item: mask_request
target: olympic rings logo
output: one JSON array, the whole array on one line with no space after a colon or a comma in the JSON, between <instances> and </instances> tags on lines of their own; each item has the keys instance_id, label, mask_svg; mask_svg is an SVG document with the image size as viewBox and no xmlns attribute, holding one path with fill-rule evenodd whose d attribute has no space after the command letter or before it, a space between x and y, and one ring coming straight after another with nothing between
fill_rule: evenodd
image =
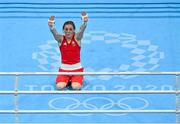
<instances>
[{"instance_id":1,"label":"olympic rings logo","mask_svg":"<svg viewBox=\"0 0 180 124\"><path fill-rule=\"evenodd\" d=\"M67 97L57 97L59 98L55 98L51 100L50 100L48 104L51 109L60 110L110 110L114 109L125 110L137 110L144 109L149 106L149 102L145 99L141 97L127 97L119 99L113 100L112 98L102 97L92 97L82 100L82 98L76 99L77 98ZM106 114L104 115L116 116L125 115L128 113L122 113L118 114ZM138 103L139 101L142 105L143 106L136 107L132 106L135 104L133 103ZM80 116L84 116L93 115L91 114L73 114L72 115ZM129 102L131 102L134 104L129 104Z\"/></svg>"}]
</instances>

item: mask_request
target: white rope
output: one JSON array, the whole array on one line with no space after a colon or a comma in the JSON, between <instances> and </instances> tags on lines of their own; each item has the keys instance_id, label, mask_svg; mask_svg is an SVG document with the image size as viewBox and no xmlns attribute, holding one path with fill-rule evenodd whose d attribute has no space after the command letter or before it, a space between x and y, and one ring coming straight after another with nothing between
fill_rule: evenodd
<instances>
[{"instance_id":1,"label":"white rope","mask_svg":"<svg viewBox=\"0 0 180 124\"><path fill-rule=\"evenodd\" d=\"M176 89L174 90L164 91L160 90L152 91L126 91L18 91L18 79L16 80L15 87L15 91L0 91L0 94L14 94L15 96L15 100L14 105L15 103L15 109L13 110L0 110L0 114L15 114L16 121L18 124L18 114L52 114L50 113L56 114L71 113L69 114L76 113L82 114L85 113L176 113L176 123L178 124L179 122L179 112L180 114L179 107L179 97L178 97L180 92L178 88L178 77L180 74L180 72L0 72L0 75L6 76L7 75L12 75L18 77L16 76L25 75L61 75L59 74L64 75L176 75ZM176 109L174 110L18 110L18 106L17 95L20 94L176 94Z\"/></svg>"},{"instance_id":2,"label":"white rope","mask_svg":"<svg viewBox=\"0 0 180 124\"><path fill-rule=\"evenodd\" d=\"M0 75L60 75L58 74L67 75L180 75L180 72L0 72Z\"/></svg>"},{"instance_id":3,"label":"white rope","mask_svg":"<svg viewBox=\"0 0 180 124\"><path fill-rule=\"evenodd\" d=\"M70 114L74 113L78 113L80 114L87 113L174 113L177 111L173 110L19 110L18 113L21 114L57 114L72 113ZM0 115L1 113L8 114L12 114L16 112L12 110L0 110Z\"/></svg>"},{"instance_id":4,"label":"white rope","mask_svg":"<svg viewBox=\"0 0 180 124\"><path fill-rule=\"evenodd\" d=\"M12 91L0 91L0 94L176 94L176 93L180 94L180 91L176 91L170 90L168 91L158 90L154 91L156 90L149 91L151 90L147 91L149 90L142 90L138 91L140 90L128 91L129 90L125 91L109 91L105 90L107 91L20 91L16 92Z\"/></svg>"}]
</instances>

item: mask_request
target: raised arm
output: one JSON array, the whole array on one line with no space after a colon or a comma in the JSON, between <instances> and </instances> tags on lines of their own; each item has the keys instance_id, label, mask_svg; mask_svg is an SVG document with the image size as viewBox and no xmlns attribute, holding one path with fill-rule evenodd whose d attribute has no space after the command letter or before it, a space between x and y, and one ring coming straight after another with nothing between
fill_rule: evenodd
<instances>
[{"instance_id":1,"label":"raised arm","mask_svg":"<svg viewBox=\"0 0 180 124\"><path fill-rule=\"evenodd\" d=\"M55 28L55 16L51 16L48 21L48 25L50 29L50 30L52 33L56 41L58 41L58 43L61 43L63 35L60 35Z\"/></svg>"},{"instance_id":2,"label":"raised arm","mask_svg":"<svg viewBox=\"0 0 180 124\"><path fill-rule=\"evenodd\" d=\"M78 33L76 35L76 39L79 43L83 37L83 34L85 29L87 25L88 20L88 16L86 12L82 12L81 14L83 23L82 24L80 27L80 29Z\"/></svg>"}]
</instances>

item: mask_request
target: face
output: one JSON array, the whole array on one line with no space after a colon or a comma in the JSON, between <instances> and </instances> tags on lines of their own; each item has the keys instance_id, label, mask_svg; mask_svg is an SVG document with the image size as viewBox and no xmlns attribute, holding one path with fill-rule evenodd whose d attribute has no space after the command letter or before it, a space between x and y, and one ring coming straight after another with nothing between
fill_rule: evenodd
<instances>
[{"instance_id":1,"label":"face","mask_svg":"<svg viewBox=\"0 0 180 124\"><path fill-rule=\"evenodd\" d=\"M73 35L74 35L75 31L72 25L70 24L66 24L68 25L65 25L64 29L65 37L68 39L72 39Z\"/></svg>"}]
</instances>

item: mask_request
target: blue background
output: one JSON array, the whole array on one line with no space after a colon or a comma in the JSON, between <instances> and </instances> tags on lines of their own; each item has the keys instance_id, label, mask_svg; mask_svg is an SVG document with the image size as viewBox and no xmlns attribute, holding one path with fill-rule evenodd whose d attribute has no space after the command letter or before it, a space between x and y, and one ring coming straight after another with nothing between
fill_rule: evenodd
<instances>
[{"instance_id":1,"label":"blue background","mask_svg":"<svg viewBox=\"0 0 180 124\"><path fill-rule=\"evenodd\" d=\"M62 26L65 21L70 20L75 21L77 32L81 24L80 12L84 10L88 12L89 20L82 42L81 57L82 64L87 72L95 72L102 71L109 72L140 71L151 72L180 71L180 45L179 47L180 34L179 30L180 24L180 4L172 4L179 2L176 0L148 0L144 1L140 0L133 1L129 0L118 0L82 1L75 0L63 1L53 0L55 1L45 0L38 2L35 0L28 1L28 3L42 3L40 4L7 4L13 2L9 0L1 0L0 5L0 72L56 72L60 64L60 56L57 43L50 32L47 23L48 17L52 15L56 15L56 28L62 34ZM103 109L138 110L147 109L175 109L175 95L159 95L142 94L136 95L134 94L126 95L56 95L19 95L19 109L25 110L44 109L76 110L83 109ZM28 114L19 116L21 123L175 123L175 114L170 113L164 114L134 114L126 113L122 114L55 114L32 115ZM147 75L145 76L86 76L85 79L83 90L173 90L175 85L175 76L170 76L164 75L160 76L156 75ZM55 90L55 76L21 76L19 80L19 90L25 90L29 91L40 90ZM11 76L0 76L0 90L13 90L14 86L15 78ZM0 95L0 110L9 110L13 109L13 95ZM14 115L10 115L0 114L0 123L14 123ZM22 0L16 0L12 3L26 3ZM90 4L92 3L110 3L108 4ZM165 12L152 12L154 11L167 11ZM50 3L62 3L60 4L48 4ZM48 7L42 10L41 7ZM63 4L65 3L75 3L73 4ZM147 3L157 3L155 4L145 4ZM56 9L53 7L61 7ZM153 7L148 9L146 7Z\"/></svg>"}]
</instances>

